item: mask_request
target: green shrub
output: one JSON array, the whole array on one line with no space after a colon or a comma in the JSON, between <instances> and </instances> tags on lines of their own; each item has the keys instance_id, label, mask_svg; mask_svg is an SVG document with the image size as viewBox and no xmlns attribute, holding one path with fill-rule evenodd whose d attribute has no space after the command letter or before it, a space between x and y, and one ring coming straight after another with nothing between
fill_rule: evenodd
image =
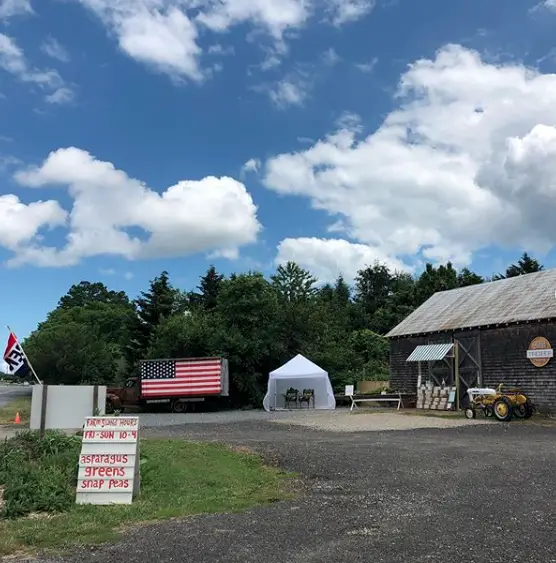
<instances>
[{"instance_id":1,"label":"green shrub","mask_svg":"<svg viewBox=\"0 0 556 563\"><path fill-rule=\"evenodd\" d=\"M0 484L4 489L4 503L0 514L0 518L16 518L35 512L59 512L69 509L74 501L74 497L80 447L79 437L65 435L57 432L47 432L42 441L37 432L25 432L0 444Z\"/></svg>"}]
</instances>

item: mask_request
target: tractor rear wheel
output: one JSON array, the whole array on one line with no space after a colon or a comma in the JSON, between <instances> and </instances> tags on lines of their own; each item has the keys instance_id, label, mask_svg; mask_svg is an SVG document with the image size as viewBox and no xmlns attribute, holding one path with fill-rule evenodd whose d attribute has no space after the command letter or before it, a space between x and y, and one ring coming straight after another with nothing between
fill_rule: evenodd
<instances>
[{"instance_id":1,"label":"tractor rear wheel","mask_svg":"<svg viewBox=\"0 0 556 563\"><path fill-rule=\"evenodd\" d=\"M530 419L533 414L533 407L531 401L527 399L526 403L514 407L514 415L519 418L526 419Z\"/></svg>"},{"instance_id":2,"label":"tractor rear wheel","mask_svg":"<svg viewBox=\"0 0 556 563\"><path fill-rule=\"evenodd\" d=\"M500 397L494 402L493 409L495 418L500 421L510 421L512 417L513 411L511 403L509 399L505 397Z\"/></svg>"}]
</instances>

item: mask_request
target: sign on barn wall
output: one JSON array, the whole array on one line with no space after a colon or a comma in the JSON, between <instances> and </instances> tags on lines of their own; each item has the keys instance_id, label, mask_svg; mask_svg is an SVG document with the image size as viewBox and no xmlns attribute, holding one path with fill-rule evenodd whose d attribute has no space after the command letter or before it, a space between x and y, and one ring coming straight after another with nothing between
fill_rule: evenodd
<instances>
[{"instance_id":1,"label":"sign on barn wall","mask_svg":"<svg viewBox=\"0 0 556 563\"><path fill-rule=\"evenodd\" d=\"M535 367L545 367L553 356L553 350L549 341L544 337L536 337L530 342L527 352L527 357Z\"/></svg>"},{"instance_id":2,"label":"sign on barn wall","mask_svg":"<svg viewBox=\"0 0 556 563\"><path fill-rule=\"evenodd\" d=\"M83 431L82 451L79 460L79 465L76 500L76 504L94 504L98 505L121 504L131 504L134 497L138 494L140 485L139 462L139 417L87 417Z\"/></svg>"}]
</instances>

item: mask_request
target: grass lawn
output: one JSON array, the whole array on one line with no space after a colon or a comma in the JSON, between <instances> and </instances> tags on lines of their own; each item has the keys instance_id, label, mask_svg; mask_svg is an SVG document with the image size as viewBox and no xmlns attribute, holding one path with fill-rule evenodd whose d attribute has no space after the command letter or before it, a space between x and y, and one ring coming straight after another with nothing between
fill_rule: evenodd
<instances>
[{"instance_id":1,"label":"grass lawn","mask_svg":"<svg viewBox=\"0 0 556 563\"><path fill-rule=\"evenodd\" d=\"M264 466L261 458L248 453L239 453L220 445L189 442L178 440L146 439L141 442L141 458L145 460L141 467L142 480L141 495L131 506L96 507L71 504L69 511L54 515L37 515L11 520L0 520L0 556L16 553L45 549L57 550L77 545L93 544L116 539L124 527L134 524L204 513L238 511L260 504L272 502L289 497L291 489L288 485L288 476L277 469Z\"/></svg>"},{"instance_id":2,"label":"grass lawn","mask_svg":"<svg viewBox=\"0 0 556 563\"><path fill-rule=\"evenodd\" d=\"M13 424L17 412L19 412L21 418L22 424L26 425L29 423L31 408L31 396L27 397L20 397L16 398L8 404L0 408L0 425L4 425Z\"/></svg>"}]
</instances>

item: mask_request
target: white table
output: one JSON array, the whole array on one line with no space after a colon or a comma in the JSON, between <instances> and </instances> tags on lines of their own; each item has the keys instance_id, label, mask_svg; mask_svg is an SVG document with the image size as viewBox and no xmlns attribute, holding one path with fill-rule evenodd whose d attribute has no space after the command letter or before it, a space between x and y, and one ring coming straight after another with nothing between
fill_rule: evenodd
<instances>
[{"instance_id":1,"label":"white table","mask_svg":"<svg viewBox=\"0 0 556 563\"><path fill-rule=\"evenodd\" d=\"M403 405L401 395L402 394L398 393L398 398L381 398L380 396L376 398L369 398L357 399L352 396L354 395L349 395L351 400L351 404L350 413L355 409L359 409L356 403L375 402L397 402L397 410L401 410L400 409Z\"/></svg>"}]
</instances>

